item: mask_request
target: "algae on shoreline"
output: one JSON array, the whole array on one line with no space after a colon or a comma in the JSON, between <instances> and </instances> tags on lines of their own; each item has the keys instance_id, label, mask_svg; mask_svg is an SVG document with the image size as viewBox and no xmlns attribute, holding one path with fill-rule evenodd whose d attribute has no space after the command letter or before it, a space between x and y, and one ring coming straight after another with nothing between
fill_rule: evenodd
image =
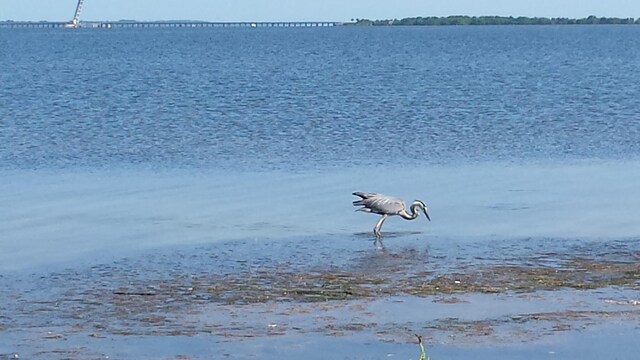
<instances>
[{"instance_id":1,"label":"algae on shoreline","mask_svg":"<svg viewBox=\"0 0 640 360\"><path fill-rule=\"evenodd\" d=\"M512 256L481 255L475 250L463 256L464 248L455 258L433 255L433 250L421 250L414 247L352 252L346 260L324 266L320 262L308 263L306 258L283 253L278 257L243 260L239 247L229 266L209 261L214 255L201 250L177 256L158 255L147 258L123 260L86 269L71 269L56 273L32 275L12 283L4 276L1 296L12 300L0 306L2 312L13 316L0 316L0 333L30 341L45 338L44 351L53 351L49 346L85 336L81 342L88 350L101 339L122 339L133 336L158 337L190 337L206 334L220 341L228 341L278 336L300 336L316 334L339 337L367 334L385 343L407 343L407 329L426 335L426 341L446 344L518 341L534 341L549 334L589 328L605 321L634 322L640 319L640 308L634 305L638 299L628 297L640 290L640 252L633 241L605 243L598 246L579 244L566 251L530 251Z\"/></svg>"}]
</instances>

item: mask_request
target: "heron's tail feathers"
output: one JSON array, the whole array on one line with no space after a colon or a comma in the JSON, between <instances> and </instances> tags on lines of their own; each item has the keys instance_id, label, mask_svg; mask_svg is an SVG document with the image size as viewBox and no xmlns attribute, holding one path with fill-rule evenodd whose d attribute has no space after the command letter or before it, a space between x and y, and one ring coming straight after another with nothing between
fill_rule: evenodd
<instances>
[{"instance_id":1,"label":"heron's tail feathers","mask_svg":"<svg viewBox=\"0 0 640 360\"><path fill-rule=\"evenodd\" d=\"M371 212L371 210L367 208L370 203L370 199L368 202L367 200L377 195L376 193L356 192L353 193L353 195L360 197L360 199L353 201L353 205L356 206L362 206L366 207L364 209L360 209L360 211Z\"/></svg>"},{"instance_id":2,"label":"heron's tail feathers","mask_svg":"<svg viewBox=\"0 0 640 360\"><path fill-rule=\"evenodd\" d=\"M361 191L357 191L353 193L353 195L358 196L364 199L365 199L371 196L371 193L365 193Z\"/></svg>"},{"instance_id":3,"label":"heron's tail feathers","mask_svg":"<svg viewBox=\"0 0 640 360\"><path fill-rule=\"evenodd\" d=\"M378 194L374 193L357 192L353 192L352 194L359 197L363 199L365 199L376 196Z\"/></svg>"}]
</instances>

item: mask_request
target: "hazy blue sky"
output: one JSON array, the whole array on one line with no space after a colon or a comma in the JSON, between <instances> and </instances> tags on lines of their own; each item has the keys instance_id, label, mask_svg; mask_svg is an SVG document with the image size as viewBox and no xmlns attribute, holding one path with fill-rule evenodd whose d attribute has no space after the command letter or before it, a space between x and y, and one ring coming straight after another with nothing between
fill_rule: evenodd
<instances>
[{"instance_id":1,"label":"hazy blue sky","mask_svg":"<svg viewBox=\"0 0 640 360\"><path fill-rule=\"evenodd\" d=\"M87 20L108 20L131 19L141 20L182 19L220 21L345 21L355 18L384 19L418 16L479 15L562 17L580 18L590 15L613 17L640 17L640 0L390 0L386 1L378 0L85 0L84 10L81 18ZM0 0L0 20L66 20L72 18L77 0Z\"/></svg>"}]
</instances>

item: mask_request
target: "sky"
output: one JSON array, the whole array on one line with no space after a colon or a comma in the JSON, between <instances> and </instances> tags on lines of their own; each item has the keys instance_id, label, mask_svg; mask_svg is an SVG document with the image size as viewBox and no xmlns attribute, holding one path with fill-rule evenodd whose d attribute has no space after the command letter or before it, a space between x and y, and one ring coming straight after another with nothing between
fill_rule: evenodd
<instances>
[{"instance_id":1,"label":"sky","mask_svg":"<svg viewBox=\"0 0 640 360\"><path fill-rule=\"evenodd\" d=\"M421 16L438 16L461 15L480 16L484 15L581 18L593 15L600 17L640 17L640 0L389 0L385 1L381 0L85 0L81 20L107 20L111 21L124 19L141 20L193 20L216 21L348 21L352 19L388 19ZM63 21L72 19L77 0L0 0L0 20L31 21Z\"/></svg>"}]
</instances>

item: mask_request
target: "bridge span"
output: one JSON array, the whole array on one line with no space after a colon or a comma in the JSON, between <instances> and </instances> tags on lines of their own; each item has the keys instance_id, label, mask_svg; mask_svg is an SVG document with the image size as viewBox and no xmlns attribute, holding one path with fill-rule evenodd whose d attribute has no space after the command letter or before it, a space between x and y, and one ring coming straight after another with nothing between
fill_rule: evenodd
<instances>
[{"instance_id":1,"label":"bridge span","mask_svg":"<svg viewBox=\"0 0 640 360\"><path fill-rule=\"evenodd\" d=\"M54 22L44 21L36 22L14 21L1 21L0 28L200 28L223 27L269 28L278 27L295 27L297 28L302 27L306 28L311 27L331 27L344 25L344 22L325 21L315 22L216 22L194 21L118 21L114 22L106 21L86 21L73 23L71 22Z\"/></svg>"},{"instance_id":2,"label":"bridge span","mask_svg":"<svg viewBox=\"0 0 640 360\"><path fill-rule=\"evenodd\" d=\"M345 23L331 21L297 22L219 22L172 20L170 21L141 21L131 20L109 21L80 21L80 16L83 8L84 0L78 0L72 21L64 22L59 22L41 21L37 22L23 21L0 21L0 28L156 28L160 27L183 28L227 27L329 27L342 25Z\"/></svg>"}]
</instances>

